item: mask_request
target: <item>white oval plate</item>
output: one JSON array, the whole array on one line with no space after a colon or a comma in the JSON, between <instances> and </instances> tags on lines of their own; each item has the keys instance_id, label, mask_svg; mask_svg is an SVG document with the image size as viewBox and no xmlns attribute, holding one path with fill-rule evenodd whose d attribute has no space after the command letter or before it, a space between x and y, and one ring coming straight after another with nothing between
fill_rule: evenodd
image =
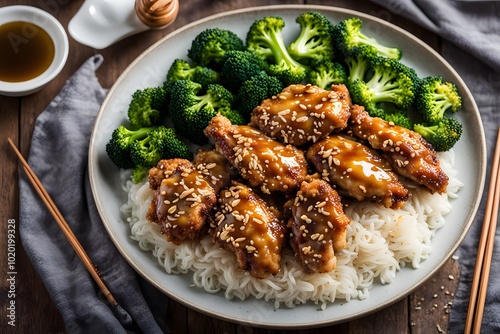
<instances>
[{"instance_id":1,"label":"white oval plate","mask_svg":"<svg viewBox=\"0 0 500 334\"><path fill-rule=\"evenodd\" d=\"M486 160L484 133L478 109L468 89L460 77L446 61L430 47L404 30L375 17L349 10L321 6L282 5L242 9L212 16L190 24L170 34L148 49L134 61L130 65L118 79L109 92L98 114L90 143L89 156L89 174L94 197L105 227L116 246L132 267L162 292L191 308L203 313L226 320L260 327L279 328L299 328L323 326L349 320L381 309L408 295L438 270L457 248L469 229L479 205L485 178ZM458 117L464 127L463 137L455 146L458 177L464 184L457 199L452 201L453 210L446 218L446 224L437 232L432 241L433 251L428 259L422 262L419 269L403 268L397 275L393 283L386 285L376 284L367 299L338 302L328 306L325 311L318 311L318 306L313 304L301 305L293 309L281 308L274 311L272 303L250 298L245 301L225 299L222 293L212 294L191 286L191 275L168 275L151 254L141 251L136 242L130 239L129 226L119 209L127 200L116 169L106 155L105 146L115 128L127 121L127 107L133 92L138 89L161 84L174 58L186 58L193 38L204 29L214 27L230 29L244 39L247 31L254 20L269 15L276 15L284 18L287 24L283 31L287 40L298 34L300 28L294 19L306 10L315 10L324 13L335 23L349 16L357 16L361 18L368 33L384 44L397 46L403 50L403 62L416 69L419 76L440 75L446 80L456 83L463 98L463 108Z\"/></svg>"}]
</instances>

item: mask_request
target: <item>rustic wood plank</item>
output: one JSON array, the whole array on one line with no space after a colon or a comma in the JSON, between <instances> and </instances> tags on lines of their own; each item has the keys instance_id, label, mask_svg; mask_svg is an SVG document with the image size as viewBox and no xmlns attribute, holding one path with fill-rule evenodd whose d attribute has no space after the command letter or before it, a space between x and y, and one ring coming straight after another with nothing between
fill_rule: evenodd
<instances>
[{"instance_id":1,"label":"rustic wood plank","mask_svg":"<svg viewBox=\"0 0 500 334\"><path fill-rule=\"evenodd\" d=\"M448 329L449 314L451 310L452 301L458 286L460 274L460 268L458 263L453 259L449 259L444 265L429 281L414 292L409 298L409 305L411 333L420 334L433 333L447 333Z\"/></svg>"}]
</instances>

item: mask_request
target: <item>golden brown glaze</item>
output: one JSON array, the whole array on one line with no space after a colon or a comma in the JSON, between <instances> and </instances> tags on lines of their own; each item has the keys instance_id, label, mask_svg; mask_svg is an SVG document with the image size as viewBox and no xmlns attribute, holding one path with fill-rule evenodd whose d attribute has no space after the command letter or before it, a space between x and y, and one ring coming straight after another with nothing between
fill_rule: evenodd
<instances>
[{"instance_id":1,"label":"golden brown glaze","mask_svg":"<svg viewBox=\"0 0 500 334\"><path fill-rule=\"evenodd\" d=\"M217 150L236 167L242 177L248 181L252 187L258 187L265 193L276 191L286 192L298 187L307 174L307 163L302 151L291 145L285 145L272 139L250 126L233 126L228 119L221 115L217 115L210 122L205 130L205 134L214 141Z\"/></svg>"},{"instance_id":2,"label":"golden brown glaze","mask_svg":"<svg viewBox=\"0 0 500 334\"><path fill-rule=\"evenodd\" d=\"M286 228L266 203L248 186L233 181L231 187L221 190L212 225L214 241L223 248L235 253L240 268L249 271L252 276L259 278L263 278L269 275L278 273L280 268L281 252L285 239Z\"/></svg>"},{"instance_id":3,"label":"golden brown glaze","mask_svg":"<svg viewBox=\"0 0 500 334\"><path fill-rule=\"evenodd\" d=\"M169 176L174 170L179 169L183 167L192 168L192 163L186 159L176 158L174 159L163 159L158 162L156 167L152 167L149 171L149 177L148 179L149 183L149 187L153 190L158 189L163 179Z\"/></svg>"},{"instance_id":4,"label":"golden brown glaze","mask_svg":"<svg viewBox=\"0 0 500 334\"><path fill-rule=\"evenodd\" d=\"M448 183L448 177L441 168L439 160L436 153L430 144L426 141L417 133L403 127L397 126L380 118L372 117L366 112L362 106L354 105L351 109L351 117L349 123L349 132L360 138L367 140L371 147L383 151L385 157L397 173L425 186L433 192L445 193Z\"/></svg>"},{"instance_id":5,"label":"golden brown glaze","mask_svg":"<svg viewBox=\"0 0 500 334\"><path fill-rule=\"evenodd\" d=\"M334 85L331 90L325 90L317 86L296 84L287 87L276 96L265 100L253 110L251 117L251 124L267 135L288 144L299 146L316 141L326 136L336 129L345 129L350 115L350 106L351 102L349 93L345 85Z\"/></svg>"},{"instance_id":6,"label":"golden brown glaze","mask_svg":"<svg viewBox=\"0 0 500 334\"><path fill-rule=\"evenodd\" d=\"M194 157L193 162L198 172L202 174L210 185L212 186L217 194L223 188L228 186L232 178L233 178L237 175L237 171L223 155L214 150L199 150Z\"/></svg>"},{"instance_id":7,"label":"golden brown glaze","mask_svg":"<svg viewBox=\"0 0 500 334\"><path fill-rule=\"evenodd\" d=\"M179 245L184 239L195 239L203 229L206 218L211 209L216 204L216 195L214 189L196 169L191 163L187 164L186 160L178 159L160 161L154 172L149 174L153 184L159 179L159 174L164 176L156 190L147 214L147 219L159 225L161 233L165 235L167 240Z\"/></svg>"},{"instance_id":8,"label":"golden brown glaze","mask_svg":"<svg viewBox=\"0 0 500 334\"><path fill-rule=\"evenodd\" d=\"M380 202L386 207L398 208L408 199L409 193L393 171L390 164L374 150L344 135L331 135L312 145L308 150L306 155L308 160L313 164L321 175L323 179L340 188L350 196L360 201L365 200Z\"/></svg>"},{"instance_id":9,"label":"golden brown glaze","mask_svg":"<svg viewBox=\"0 0 500 334\"><path fill-rule=\"evenodd\" d=\"M290 237L290 244L294 251L297 258L300 262L306 272L313 273L329 272L336 267L336 261L335 252L344 248L346 244L346 233L350 220L344 213L340 197L336 190L331 187L326 181L319 179L311 179L313 180L303 182L299 190L291 207L292 216L288 222L288 226L291 230Z\"/></svg>"}]
</instances>

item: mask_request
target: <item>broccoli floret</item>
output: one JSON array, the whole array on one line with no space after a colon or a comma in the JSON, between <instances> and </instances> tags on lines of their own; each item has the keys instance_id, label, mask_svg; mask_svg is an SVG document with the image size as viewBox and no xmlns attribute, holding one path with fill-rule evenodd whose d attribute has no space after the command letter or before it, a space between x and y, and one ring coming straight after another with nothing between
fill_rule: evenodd
<instances>
[{"instance_id":1,"label":"broccoli floret","mask_svg":"<svg viewBox=\"0 0 500 334\"><path fill-rule=\"evenodd\" d=\"M269 64L268 74L275 76L286 86L296 83L299 83L305 79L307 71L307 67L293 59L288 52L283 38L282 31L285 25L285 21L282 18L274 16L268 16L254 21L247 33L246 42L248 50L256 53Z\"/></svg>"},{"instance_id":2,"label":"broccoli floret","mask_svg":"<svg viewBox=\"0 0 500 334\"><path fill-rule=\"evenodd\" d=\"M321 59L313 64L310 71L308 73L307 82L322 88L325 89L331 89L332 84L344 84L347 80L347 75L345 70L343 66L339 63L333 62L328 59Z\"/></svg>"},{"instance_id":3,"label":"broccoli floret","mask_svg":"<svg viewBox=\"0 0 500 334\"><path fill-rule=\"evenodd\" d=\"M192 42L191 47L188 51L188 57L194 61L197 65L206 66L217 69L220 62L227 51L234 50L244 50L245 46L243 40L240 38L233 32L229 30L220 28L208 28L199 33Z\"/></svg>"},{"instance_id":4,"label":"broccoli floret","mask_svg":"<svg viewBox=\"0 0 500 334\"><path fill-rule=\"evenodd\" d=\"M325 58L328 59L333 59L335 55L333 37L334 24L324 15L315 11L309 11L298 16L295 22L299 23L301 30L299 35L288 47L289 54L295 59L306 64Z\"/></svg>"},{"instance_id":5,"label":"broccoli floret","mask_svg":"<svg viewBox=\"0 0 500 334\"><path fill-rule=\"evenodd\" d=\"M395 47L389 47L381 44L374 38L369 37L362 33L361 31L363 23L361 19L356 17L350 17L336 24L334 30L334 37L335 43L338 49L342 50L345 56L349 55L352 49L356 46L365 45L373 47L379 55L399 60L402 56L402 51Z\"/></svg>"},{"instance_id":6,"label":"broccoli floret","mask_svg":"<svg viewBox=\"0 0 500 334\"><path fill-rule=\"evenodd\" d=\"M245 119L241 113L239 111L231 109L226 109L228 110L221 110L219 113L223 116L230 120L231 124L236 125L242 125L246 123L247 123Z\"/></svg>"},{"instance_id":7,"label":"broccoli floret","mask_svg":"<svg viewBox=\"0 0 500 334\"><path fill-rule=\"evenodd\" d=\"M415 88L418 78L416 72L411 68L394 59L379 56L371 59L370 63L373 74L369 81L355 80L351 85L351 94L354 102L364 106L369 113L381 107L381 104L393 104L398 108L405 110L411 106L414 100L415 94Z\"/></svg>"},{"instance_id":8,"label":"broccoli floret","mask_svg":"<svg viewBox=\"0 0 500 334\"><path fill-rule=\"evenodd\" d=\"M257 54L247 50L244 51L237 50L233 51L228 51L224 56L221 62L221 84L225 87L236 93L243 83L260 72L267 69L267 63L257 55Z\"/></svg>"},{"instance_id":9,"label":"broccoli floret","mask_svg":"<svg viewBox=\"0 0 500 334\"><path fill-rule=\"evenodd\" d=\"M382 115L381 114L381 118L385 119L386 121L394 123L394 124L411 130L414 126L413 122L407 113L403 111L399 111L395 112L387 112Z\"/></svg>"},{"instance_id":10,"label":"broccoli floret","mask_svg":"<svg viewBox=\"0 0 500 334\"><path fill-rule=\"evenodd\" d=\"M237 95L236 108L243 116L246 121L248 121L251 113L255 107L257 107L263 100L275 95L282 91L284 87L281 81L277 78L273 76L270 76L263 71L244 82L240 88Z\"/></svg>"},{"instance_id":11,"label":"broccoli floret","mask_svg":"<svg viewBox=\"0 0 500 334\"><path fill-rule=\"evenodd\" d=\"M112 135L106 146L106 152L112 162L118 167L124 169L129 169L134 167L134 163L131 156L131 144L137 140L141 140L147 137L150 131L152 131L155 127L142 128L135 130L129 129L122 125L113 131Z\"/></svg>"},{"instance_id":12,"label":"broccoli floret","mask_svg":"<svg viewBox=\"0 0 500 334\"><path fill-rule=\"evenodd\" d=\"M396 125L412 130L414 126L414 122L407 111L399 108L392 104L382 104L380 107L373 109L369 112L371 117L376 117L381 118Z\"/></svg>"},{"instance_id":13,"label":"broccoli floret","mask_svg":"<svg viewBox=\"0 0 500 334\"><path fill-rule=\"evenodd\" d=\"M203 144L207 142L207 138L203 133L203 131L210 121L217 113L226 114L232 114L232 105L234 97L230 91L218 84L212 84L208 85L206 90L202 90L202 85L189 80L179 80L171 83L171 94L176 97L171 99L169 107L170 115L176 130L185 133L193 143L199 144Z\"/></svg>"},{"instance_id":14,"label":"broccoli floret","mask_svg":"<svg viewBox=\"0 0 500 334\"><path fill-rule=\"evenodd\" d=\"M191 159L192 155L187 146L178 138L174 129L163 126L159 126L148 133L148 136L143 139L132 142L130 149L132 160L134 162L134 166L139 166L152 167L156 165L160 159L181 158Z\"/></svg>"},{"instance_id":15,"label":"broccoli floret","mask_svg":"<svg viewBox=\"0 0 500 334\"><path fill-rule=\"evenodd\" d=\"M456 113L461 108L462 104L462 99L455 84L443 81L442 77L435 76L431 76L421 79L417 87L416 100L416 106L418 111L422 116L425 122L433 124L440 121L444 117L446 112Z\"/></svg>"},{"instance_id":16,"label":"broccoli floret","mask_svg":"<svg viewBox=\"0 0 500 334\"><path fill-rule=\"evenodd\" d=\"M134 183L137 184L141 182L148 176L150 168L145 166L134 166L132 170L132 178Z\"/></svg>"},{"instance_id":17,"label":"broccoli floret","mask_svg":"<svg viewBox=\"0 0 500 334\"><path fill-rule=\"evenodd\" d=\"M436 151L447 151L453 147L460 138L462 134L462 124L458 121L456 119L445 117L437 123L433 125L421 124L415 124L414 130L421 135L427 141L431 144Z\"/></svg>"},{"instance_id":18,"label":"broccoli floret","mask_svg":"<svg viewBox=\"0 0 500 334\"><path fill-rule=\"evenodd\" d=\"M132 128L137 129L145 127L149 127L159 125L162 115L166 108L167 100L167 93L163 87L148 87L148 88L136 90L132 95L132 98L128 108L128 117Z\"/></svg>"},{"instance_id":19,"label":"broccoli floret","mask_svg":"<svg viewBox=\"0 0 500 334\"><path fill-rule=\"evenodd\" d=\"M192 66L186 61L182 59L175 59L170 68L168 72L166 77L167 81L185 80L188 79L201 84L202 86L206 86L213 83L218 83L220 78L219 73L211 68L203 66Z\"/></svg>"},{"instance_id":20,"label":"broccoli floret","mask_svg":"<svg viewBox=\"0 0 500 334\"><path fill-rule=\"evenodd\" d=\"M353 82L357 80L366 81L368 76L370 72L371 64L371 60L378 56L373 47L363 45L353 48L348 56L344 60L347 67L347 85L349 89Z\"/></svg>"}]
</instances>

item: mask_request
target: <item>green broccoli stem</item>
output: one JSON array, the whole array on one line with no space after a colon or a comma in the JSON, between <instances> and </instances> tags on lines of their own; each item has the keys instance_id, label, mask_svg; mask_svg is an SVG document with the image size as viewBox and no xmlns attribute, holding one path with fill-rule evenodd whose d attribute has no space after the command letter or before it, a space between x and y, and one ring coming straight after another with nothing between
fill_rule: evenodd
<instances>
[{"instance_id":1,"label":"green broccoli stem","mask_svg":"<svg viewBox=\"0 0 500 334\"><path fill-rule=\"evenodd\" d=\"M425 126L417 124L414 126L414 130L416 131L425 138L430 138L434 136L435 135L435 131L438 127L437 125L431 126Z\"/></svg>"},{"instance_id":2,"label":"green broccoli stem","mask_svg":"<svg viewBox=\"0 0 500 334\"><path fill-rule=\"evenodd\" d=\"M374 39L367 36L360 32L357 33L355 40L355 44L363 44L371 46L377 49L378 53L389 58L394 58L398 59L399 57L399 51L396 49L382 45Z\"/></svg>"},{"instance_id":3,"label":"green broccoli stem","mask_svg":"<svg viewBox=\"0 0 500 334\"><path fill-rule=\"evenodd\" d=\"M269 34L265 35L268 42L269 47L271 50L274 56L276 64L280 66L284 63L289 67L293 67L304 68L304 66L293 59L288 52L283 40L282 35L274 30Z\"/></svg>"},{"instance_id":4,"label":"green broccoli stem","mask_svg":"<svg viewBox=\"0 0 500 334\"><path fill-rule=\"evenodd\" d=\"M222 57L225 53L226 51L219 45L216 45L216 46L206 51L210 58L211 57L217 57L215 58Z\"/></svg>"},{"instance_id":5,"label":"green broccoli stem","mask_svg":"<svg viewBox=\"0 0 500 334\"><path fill-rule=\"evenodd\" d=\"M294 43L294 49L296 49L298 54L304 54L306 49L307 50L311 48L306 46L309 43L313 43L310 41L314 41L315 34L317 33L316 31L312 31L308 29L302 29L298 37ZM312 49L313 49L319 45L321 45L317 41Z\"/></svg>"},{"instance_id":6,"label":"green broccoli stem","mask_svg":"<svg viewBox=\"0 0 500 334\"><path fill-rule=\"evenodd\" d=\"M204 107L205 106L210 103L211 99L210 95L206 94L201 96L196 96L196 100L199 101L194 105L191 107L195 109L196 110L202 110Z\"/></svg>"},{"instance_id":7,"label":"green broccoli stem","mask_svg":"<svg viewBox=\"0 0 500 334\"><path fill-rule=\"evenodd\" d=\"M139 128L138 130L132 130L126 129L128 135L129 133L128 139L130 143L131 143L136 140L140 140L144 138L149 132L155 128L156 127L147 127L143 128Z\"/></svg>"},{"instance_id":8,"label":"green broccoli stem","mask_svg":"<svg viewBox=\"0 0 500 334\"><path fill-rule=\"evenodd\" d=\"M373 99L372 101L376 103L381 102L388 102L397 103L398 95L403 93L398 84L391 75L383 74L382 75L375 73L375 75L367 82L367 86L371 88L373 92Z\"/></svg>"},{"instance_id":9,"label":"green broccoli stem","mask_svg":"<svg viewBox=\"0 0 500 334\"><path fill-rule=\"evenodd\" d=\"M452 107L452 104L445 94L437 93L432 93L432 99L434 100L434 104L440 109L440 118L444 117L445 112L447 109Z\"/></svg>"},{"instance_id":10,"label":"green broccoli stem","mask_svg":"<svg viewBox=\"0 0 500 334\"><path fill-rule=\"evenodd\" d=\"M361 60L349 59L348 58L347 63L349 70L349 80L351 83L358 79L363 80L364 80L365 73L366 73L370 66L368 61L366 60Z\"/></svg>"}]
</instances>

